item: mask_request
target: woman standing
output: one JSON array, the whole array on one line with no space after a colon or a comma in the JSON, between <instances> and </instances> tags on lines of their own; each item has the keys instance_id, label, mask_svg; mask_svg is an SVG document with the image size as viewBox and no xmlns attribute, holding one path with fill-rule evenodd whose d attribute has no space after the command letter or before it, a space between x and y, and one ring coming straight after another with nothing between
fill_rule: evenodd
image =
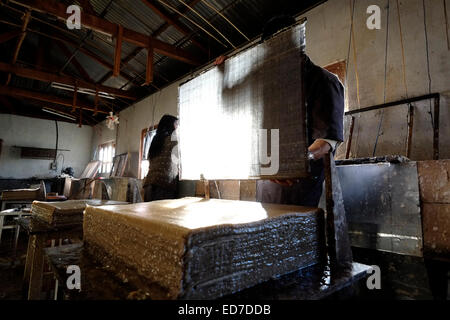
<instances>
[{"instance_id":1,"label":"woman standing","mask_svg":"<svg viewBox=\"0 0 450 320\"><path fill-rule=\"evenodd\" d=\"M147 202L166 199L175 199L178 191L178 177L179 173L178 164L177 139L171 138L178 125L178 119L170 115L164 115L159 122L156 134L151 143L148 156L149 162L149 171L144 181L144 201Z\"/></svg>"}]
</instances>

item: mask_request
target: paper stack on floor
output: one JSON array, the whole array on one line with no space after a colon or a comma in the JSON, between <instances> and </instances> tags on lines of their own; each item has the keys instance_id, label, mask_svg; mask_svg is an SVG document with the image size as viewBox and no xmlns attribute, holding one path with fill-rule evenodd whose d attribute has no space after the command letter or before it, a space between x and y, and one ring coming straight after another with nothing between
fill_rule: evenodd
<instances>
[{"instance_id":1,"label":"paper stack on floor","mask_svg":"<svg viewBox=\"0 0 450 320\"><path fill-rule=\"evenodd\" d=\"M84 220L84 236L85 246L90 254L105 266L109 266L121 279L134 283L139 289L144 290L151 299L213 299L239 291L270 279L275 276L282 275L319 262L323 256L324 241L323 210L316 208L311 208L250 202L192 198L184 198L121 206L87 207Z\"/></svg>"},{"instance_id":2,"label":"paper stack on floor","mask_svg":"<svg viewBox=\"0 0 450 320\"><path fill-rule=\"evenodd\" d=\"M94 200L71 200L60 202L44 202L34 201L32 205L32 215L38 219L53 226L62 226L82 224L83 220L83 213L87 205L93 206L112 205L119 205L128 204L124 202L97 200L93 199Z\"/></svg>"},{"instance_id":3,"label":"paper stack on floor","mask_svg":"<svg viewBox=\"0 0 450 320\"><path fill-rule=\"evenodd\" d=\"M24 189L6 190L2 192L1 196L1 200L4 201L10 201L21 200L25 201L29 200L30 201L35 200L40 198L40 188L36 188L34 189Z\"/></svg>"}]
</instances>

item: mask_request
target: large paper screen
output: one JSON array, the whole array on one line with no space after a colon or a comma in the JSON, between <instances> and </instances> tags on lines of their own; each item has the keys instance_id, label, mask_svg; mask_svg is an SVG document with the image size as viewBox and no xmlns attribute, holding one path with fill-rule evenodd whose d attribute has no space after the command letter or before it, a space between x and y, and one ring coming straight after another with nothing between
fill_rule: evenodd
<instances>
[{"instance_id":1,"label":"large paper screen","mask_svg":"<svg viewBox=\"0 0 450 320\"><path fill-rule=\"evenodd\" d=\"M266 179L297 178L307 175L306 118L302 88L301 52L305 49L305 24L300 24L283 31L263 43L258 43L232 56L222 65L208 70L179 86L179 142L181 173L181 180L197 180L203 178L211 180L244 179Z\"/></svg>"}]
</instances>

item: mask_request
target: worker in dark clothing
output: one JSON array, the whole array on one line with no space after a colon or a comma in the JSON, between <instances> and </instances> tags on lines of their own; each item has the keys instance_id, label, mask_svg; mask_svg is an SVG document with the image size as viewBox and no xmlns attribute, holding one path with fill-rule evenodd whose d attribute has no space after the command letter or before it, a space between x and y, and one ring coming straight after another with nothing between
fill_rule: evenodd
<instances>
[{"instance_id":1,"label":"worker in dark clothing","mask_svg":"<svg viewBox=\"0 0 450 320\"><path fill-rule=\"evenodd\" d=\"M324 166L323 159L326 154L330 152L334 154L339 143L343 142L344 89L343 85L335 75L312 63L307 54L302 54L304 65L305 96L308 118L308 137L309 151L311 158L311 177L297 180L272 181L264 180L257 181L257 201L265 203L274 203L317 207L321 197L324 178ZM262 41L267 40L279 31L292 25L296 22L293 17L285 16L278 16L271 19L266 25L263 32ZM216 60L216 65L221 65L227 57L222 56Z\"/></svg>"},{"instance_id":2,"label":"worker in dark clothing","mask_svg":"<svg viewBox=\"0 0 450 320\"><path fill-rule=\"evenodd\" d=\"M172 136L178 125L178 119L170 115L164 115L158 125L156 134L151 143L148 156L149 162L149 171L144 181L143 187L144 189L144 202L168 199L176 199L178 188L178 177L179 173L178 166L177 140Z\"/></svg>"},{"instance_id":3,"label":"worker in dark clothing","mask_svg":"<svg viewBox=\"0 0 450 320\"><path fill-rule=\"evenodd\" d=\"M309 117L308 122L308 135L309 151L313 158L310 163L311 169L311 177L302 179L295 181L290 180L284 181L258 181L257 186L257 200L261 202L270 203L277 203L317 207L321 197L324 178L324 167L323 158L329 151L334 154L339 143L343 141L344 88L336 76L321 68L313 64L305 54L305 77L306 105Z\"/></svg>"},{"instance_id":4,"label":"worker in dark clothing","mask_svg":"<svg viewBox=\"0 0 450 320\"><path fill-rule=\"evenodd\" d=\"M324 165L323 158L329 152L334 154L339 143L343 142L344 88L337 76L314 64L305 53L301 55L304 62L305 99L308 117L308 136L309 152L311 156L311 177L297 180L273 181L257 181L257 201L264 202L317 207L321 197L324 178ZM262 39L266 40L279 31L295 23L295 19L288 16L279 16L270 20L265 27Z\"/></svg>"}]
</instances>

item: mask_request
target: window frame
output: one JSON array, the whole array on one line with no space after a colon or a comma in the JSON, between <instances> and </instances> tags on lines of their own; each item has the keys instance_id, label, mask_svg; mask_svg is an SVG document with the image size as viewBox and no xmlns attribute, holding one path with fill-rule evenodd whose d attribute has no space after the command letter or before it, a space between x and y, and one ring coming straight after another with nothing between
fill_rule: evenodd
<instances>
[{"instance_id":1,"label":"window frame","mask_svg":"<svg viewBox=\"0 0 450 320\"><path fill-rule=\"evenodd\" d=\"M158 126L159 125L155 125L147 128L142 129L141 132L140 140L139 155L138 171L138 175L139 179L145 179L145 177L141 177L142 173L142 163L144 154L144 142L146 134L150 131L157 130Z\"/></svg>"},{"instance_id":2,"label":"window frame","mask_svg":"<svg viewBox=\"0 0 450 320\"><path fill-rule=\"evenodd\" d=\"M116 146L115 141L111 141L100 144L98 147L98 159L101 163L99 167L98 172L99 175L103 175L107 174L111 171L113 163L116 150ZM111 157L111 161L104 161L100 158L100 154L102 150L106 150L110 145L112 148ZM111 167L108 173L108 171L103 171L104 165L106 170L108 168L107 165L110 163Z\"/></svg>"}]
</instances>

